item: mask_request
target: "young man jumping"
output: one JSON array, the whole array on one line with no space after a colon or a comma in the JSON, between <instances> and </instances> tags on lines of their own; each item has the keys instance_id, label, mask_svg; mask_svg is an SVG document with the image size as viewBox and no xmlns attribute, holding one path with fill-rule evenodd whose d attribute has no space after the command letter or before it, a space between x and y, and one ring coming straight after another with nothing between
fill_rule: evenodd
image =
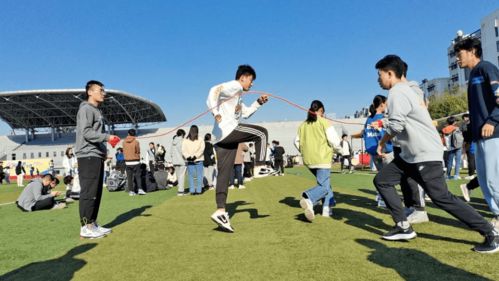
<instances>
[{"instance_id":1,"label":"young man jumping","mask_svg":"<svg viewBox=\"0 0 499 281\"><path fill-rule=\"evenodd\" d=\"M407 84L401 80L405 63L397 56L389 55L378 61L375 67L378 71L378 81L382 89L389 90L387 103L388 107L389 121L386 133L379 144L377 152L381 155L386 142L396 136L401 148L400 157L395 159L378 173L374 180L374 184L385 202L396 225L393 229L382 237L387 240L409 240L417 236L407 219L402 207L401 200L395 189L395 185L400 183L402 176L410 175L421 186L431 199L433 203L485 237L485 241L481 244L474 247L475 251L482 253L493 253L499 251L499 233L494 229L493 225L485 220L478 212L448 191L443 170L442 161L443 150L438 133L422 100L418 98Z\"/></svg>"},{"instance_id":2,"label":"young man jumping","mask_svg":"<svg viewBox=\"0 0 499 281\"><path fill-rule=\"evenodd\" d=\"M207 105L212 111L215 121L212 135L216 138L215 143L215 148L218 160L217 165L218 173L216 187L216 198L217 210L212 214L211 219L223 229L230 232L234 231L229 220L229 215L225 210L227 198L230 176L234 165L238 144L242 142L255 142L256 152L256 165L265 165L266 146L268 137L267 129L259 126L246 124L240 124L240 118L248 118L262 105L268 101L268 95L262 95L248 107L242 103L242 95L245 91L249 91L252 86L256 76L254 69L248 65L240 65L237 70L236 75L234 80L217 85L211 88L207 100Z\"/></svg>"}]
</instances>

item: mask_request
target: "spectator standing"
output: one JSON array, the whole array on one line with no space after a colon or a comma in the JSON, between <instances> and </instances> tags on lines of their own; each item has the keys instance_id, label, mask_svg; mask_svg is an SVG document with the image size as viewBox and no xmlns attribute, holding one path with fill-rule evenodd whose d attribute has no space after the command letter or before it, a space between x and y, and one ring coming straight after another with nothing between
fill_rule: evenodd
<instances>
[{"instance_id":1,"label":"spectator standing","mask_svg":"<svg viewBox=\"0 0 499 281\"><path fill-rule=\"evenodd\" d=\"M460 128L461 131L463 135L463 148L465 152L468 165L468 176L464 177L466 178L464 179L471 180L475 177L476 166L475 165L475 156L473 151L472 153L472 132L470 119L468 113L464 113L462 117L463 122Z\"/></svg>"},{"instance_id":2,"label":"spectator standing","mask_svg":"<svg viewBox=\"0 0 499 281\"><path fill-rule=\"evenodd\" d=\"M65 155L63 159L64 176L74 176L75 170L77 163L76 157L75 157L73 153L73 149L70 147L69 146L66 150Z\"/></svg>"},{"instance_id":3,"label":"spectator standing","mask_svg":"<svg viewBox=\"0 0 499 281\"><path fill-rule=\"evenodd\" d=\"M283 147L279 145L279 141L274 140L273 143L272 141L274 147L273 151L274 159L274 166L276 170L277 173L274 175L279 176L283 176L284 174L284 157L285 151Z\"/></svg>"},{"instance_id":4,"label":"spectator standing","mask_svg":"<svg viewBox=\"0 0 499 281\"><path fill-rule=\"evenodd\" d=\"M178 129L176 134L173 138L169 152L168 157L169 155L169 162L171 162L175 169L176 174L178 179L178 189L177 196L183 196L184 194L185 177L186 169L186 162L182 154L182 145L186 132L182 129Z\"/></svg>"},{"instance_id":5,"label":"spectator standing","mask_svg":"<svg viewBox=\"0 0 499 281\"><path fill-rule=\"evenodd\" d=\"M209 188L210 190L214 189L214 185L213 183L215 175L215 167L216 163L213 144L211 142L211 134L207 133L204 138L205 144L204 153L204 158L203 163L204 169L203 173L204 177L204 186Z\"/></svg>"},{"instance_id":6,"label":"spectator standing","mask_svg":"<svg viewBox=\"0 0 499 281\"><path fill-rule=\"evenodd\" d=\"M100 238L107 234L111 233L111 229L102 227L97 223L97 219L101 201L103 188L104 164L107 154L106 141L119 141L119 137L104 133L104 119L102 114L98 107L103 103L106 95L103 84L98 81L92 80L86 83L85 92L83 96L84 100L80 105L76 119L76 133L75 154L77 158L79 179L81 189L79 206L81 227L80 232L80 237L85 238Z\"/></svg>"},{"instance_id":7,"label":"spectator standing","mask_svg":"<svg viewBox=\"0 0 499 281\"><path fill-rule=\"evenodd\" d=\"M15 171L17 178L17 186L19 187L23 187L23 180L24 176L26 173L25 169L21 161L18 161L18 163L15 169Z\"/></svg>"},{"instance_id":8,"label":"spectator standing","mask_svg":"<svg viewBox=\"0 0 499 281\"><path fill-rule=\"evenodd\" d=\"M3 169L4 178L7 184L11 184L10 179L10 168L9 166L5 166Z\"/></svg>"},{"instance_id":9,"label":"spectator standing","mask_svg":"<svg viewBox=\"0 0 499 281\"><path fill-rule=\"evenodd\" d=\"M116 158L116 170L120 171L123 175L124 172L125 174L126 166L125 160L123 152L123 148L119 147L121 148L117 148L115 156Z\"/></svg>"},{"instance_id":10,"label":"spectator standing","mask_svg":"<svg viewBox=\"0 0 499 281\"><path fill-rule=\"evenodd\" d=\"M136 138L136 131L137 130L133 129L128 130L128 135L125 139L123 143L123 149L126 166L127 182L127 186L126 190L130 196L141 195L145 195L145 194L140 166L140 145Z\"/></svg>"},{"instance_id":11,"label":"spectator standing","mask_svg":"<svg viewBox=\"0 0 499 281\"><path fill-rule=\"evenodd\" d=\"M203 177L203 169L204 153L205 145L204 140L200 139L198 133L199 133L197 125L192 125L187 136L182 145L182 153L187 162L187 169L189 178L189 193L192 195L198 195L202 193ZM196 177L196 183L193 181Z\"/></svg>"},{"instance_id":12,"label":"spectator standing","mask_svg":"<svg viewBox=\"0 0 499 281\"><path fill-rule=\"evenodd\" d=\"M346 160L348 164L347 169L349 170L349 174L353 172L353 167L352 163L353 151L351 146L348 140L348 135L343 133L342 138L342 139L340 143L341 148L340 152L341 156L340 161L341 168L341 172L344 173L343 168L344 170L345 162Z\"/></svg>"},{"instance_id":13,"label":"spectator standing","mask_svg":"<svg viewBox=\"0 0 499 281\"><path fill-rule=\"evenodd\" d=\"M243 171L242 169L244 156L247 152L248 150L248 146L244 143L239 143L233 168L233 172L231 175L229 185L229 189L234 189L235 187L235 179L237 179L238 185L237 183L238 189L243 189L245 188L244 183Z\"/></svg>"},{"instance_id":14,"label":"spectator standing","mask_svg":"<svg viewBox=\"0 0 499 281\"><path fill-rule=\"evenodd\" d=\"M456 125L456 119L453 115L447 119L447 126L442 129L448 153L447 164L446 162L447 170L447 175L448 179L460 179L459 173L460 171L462 151L463 141L463 136L461 130ZM454 176L451 176L452 168L455 159L455 171Z\"/></svg>"},{"instance_id":15,"label":"spectator standing","mask_svg":"<svg viewBox=\"0 0 499 281\"><path fill-rule=\"evenodd\" d=\"M148 170L152 173L154 173L155 169L156 150L154 142L150 142L149 145L149 147L146 154L146 159L145 161L148 166L147 165Z\"/></svg>"}]
</instances>

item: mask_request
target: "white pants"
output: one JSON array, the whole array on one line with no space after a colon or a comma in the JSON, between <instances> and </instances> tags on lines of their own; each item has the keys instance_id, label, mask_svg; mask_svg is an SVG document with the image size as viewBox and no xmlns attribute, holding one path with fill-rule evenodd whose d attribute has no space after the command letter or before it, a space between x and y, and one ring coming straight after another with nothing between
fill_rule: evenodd
<instances>
[{"instance_id":1,"label":"white pants","mask_svg":"<svg viewBox=\"0 0 499 281\"><path fill-rule=\"evenodd\" d=\"M23 185L23 179L24 175L22 174L18 175L17 176L17 185L18 187L22 187Z\"/></svg>"}]
</instances>

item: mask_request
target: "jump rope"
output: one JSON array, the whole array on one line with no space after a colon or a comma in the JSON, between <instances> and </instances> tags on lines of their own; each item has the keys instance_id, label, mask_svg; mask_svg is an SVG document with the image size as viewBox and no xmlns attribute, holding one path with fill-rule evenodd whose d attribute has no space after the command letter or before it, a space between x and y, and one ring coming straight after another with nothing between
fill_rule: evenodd
<instances>
[{"instance_id":1,"label":"jump rope","mask_svg":"<svg viewBox=\"0 0 499 281\"><path fill-rule=\"evenodd\" d=\"M207 114L212 112L212 110L218 107L224 103L239 96L235 95L219 103L215 106L208 109L198 114L179 125L172 129L164 133L150 136L137 137L140 139L155 138L163 136L168 135L175 132L179 129L194 122L196 120L202 117ZM240 97L251 94L260 95L265 95L281 101L291 106L301 110L315 115L317 113L310 110L283 97L273 94L262 91L249 91L241 93ZM341 124L360 125L364 125L364 124L352 122L347 122L334 119L326 117L324 118L333 122Z\"/></svg>"}]
</instances>

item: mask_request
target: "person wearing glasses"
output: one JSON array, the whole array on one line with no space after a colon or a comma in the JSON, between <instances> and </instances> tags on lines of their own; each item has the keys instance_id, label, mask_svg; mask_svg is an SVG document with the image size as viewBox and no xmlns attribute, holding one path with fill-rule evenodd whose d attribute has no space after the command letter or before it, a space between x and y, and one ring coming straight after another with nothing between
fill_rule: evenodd
<instances>
[{"instance_id":1,"label":"person wearing glasses","mask_svg":"<svg viewBox=\"0 0 499 281\"><path fill-rule=\"evenodd\" d=\"M84 98L85 100L81 102L77 115L75 154L77 158L80 184L81 186L79 207L81 224L80 235L83 238L100 238L112 231L97 224L97 220L103 187L104 165L107 155L106 141L114 141L118 137L104 132L104 122L102 113L99 109L99 105L103 103L106 95L103 83L93 80L86 83Z\"/></svg>"}]
</instances>

